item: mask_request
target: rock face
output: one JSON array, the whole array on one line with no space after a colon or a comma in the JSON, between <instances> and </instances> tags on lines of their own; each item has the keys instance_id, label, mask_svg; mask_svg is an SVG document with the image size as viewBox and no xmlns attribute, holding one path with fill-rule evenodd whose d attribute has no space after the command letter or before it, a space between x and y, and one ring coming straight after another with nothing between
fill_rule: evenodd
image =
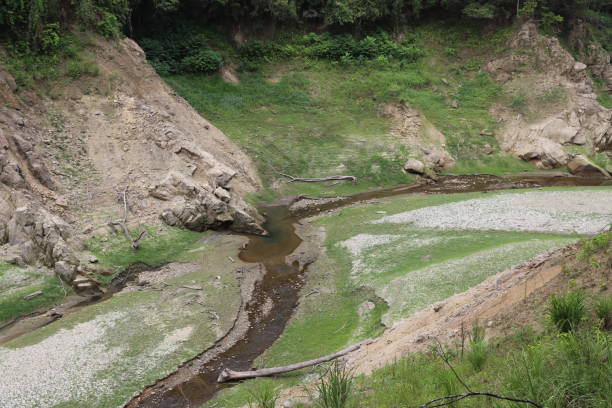
<instances>
[{"instance_id":1,"label":"rock face","mask_svg":"<svg viewBox=\"0 0 612 408\"><path fill-rule=\"evenodd\" d=\"M498 133L498 140L505 151L513 152L519 157L533 163L539 168L548 169L567 165L572 156L563 149L563 145L582 145L593 151L608 151L612 149L612 110L606 109L597 102L597 97L593 90L593 84L586 69L586 64L576 61L560 44L557 38L548 38L540 35L534 23L529 22L524 24L516 36L509 42L507 56L489 62L484 69L497 81L504 83L505 88L511 92L523 91L528 92L536 92L541 96L556 100L549 102L537 102L538 111L531 115L539 118L534 120L522 114L501 109L496 112L499 120L504 123L502 131Z\"/></svg>"},{"instance_id":2,"label":"rock face","mask_svg":"<svg viewBox=\"0 0 612 408\"><path fill-rule=\"evenodd\" d=\"M446 140L444 135L420 113L403 102L398 104L390 104L385 106L382 113L382 116L391 120L392 124L391 134L413 150L417 150L421 155L420 157L428 169L439 171L451 168L455 165L455 160L446 149Z\"/></svg>"},{"instance_id":3,"label":"rock face","mask_svg":"<svg viewBox=\"0 0 612 408\"><path fill-rule=\"evenodd\" d=\"M163 221L171 225L201 231L210 228L230 228L239 232L263 233L260 215L243 200L244 195L257 190L260 184L251 162L224 134L203 118L169 88L146 62L144 52L129 38L118 45L99 38L91 51L101 72L97 78L82 78L63 87L55 100L43 99L27 91L19 93L11 75L0 66L0 110L0 260L24 264L38 264L52 268L61 279L70 283L97 267L88 261L90 257L82 253L81 234L99 231L111 220L122 219L126 209L132 226ZM97 283L90 277L79 282L83 291L97 290ZM129 191L125 208L121 195L128 185Z\"/></svg>"},{"instance_id":4,"label":"rock face","mask_svg":"<svg viewBox=\"0 0 612 408\"><path fill-rule=\"evenodd\" d=\"M573 174L585 177L594 177L609 178L610 174L604 169L590 162L585 156L581 155L575 155L568 161L567 166L570 172Z\"/></svg>"}]
</instances>

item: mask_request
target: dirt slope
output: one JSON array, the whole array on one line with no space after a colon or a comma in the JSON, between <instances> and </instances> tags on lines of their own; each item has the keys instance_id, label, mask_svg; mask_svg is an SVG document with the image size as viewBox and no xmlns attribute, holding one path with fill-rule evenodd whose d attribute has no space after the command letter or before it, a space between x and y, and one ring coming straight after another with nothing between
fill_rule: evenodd
<instances>
[{"instance_id":1,"label":"dirt slope","mask_svg":"<svg viewBox=\"0 0 612 408\"><path fill-rule=\"evenodd\" d=\"M59 96L52 100L29 92L18 94L10 73L0 70L0 147L0 260L21 264L43 264L53 268L66 281L71 282L77 273L92 267L80 259L83 239L91 231L104 232L108 222L124 218L124 206L121 194L129 185L127 207L130 227L158 222L159 218L168 224L200 231L210 228L228 227L236 231L263 232L257 212L242 199L245 195L258 189L260 183L250 160L220 131L203 118L167 86L148 64L140 47L129 38L115 43L98 39L92 50L101 74L57 86L54 92Z\"/></svg>"}]
</instances>

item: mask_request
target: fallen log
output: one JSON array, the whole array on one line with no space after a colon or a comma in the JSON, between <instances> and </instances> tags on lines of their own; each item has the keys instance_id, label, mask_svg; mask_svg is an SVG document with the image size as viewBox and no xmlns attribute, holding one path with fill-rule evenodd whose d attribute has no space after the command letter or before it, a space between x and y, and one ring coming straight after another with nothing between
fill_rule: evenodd
<instances>
[{"instance_id":1,"label":"fallen log","mask_svg":"<svg viewBox=\"0 0 612 408\"><path fill-rule=\"evenodd\" d=\"M307 367L317 365L325 362L330 361L347 354L358 349L363 345L371 343L373 339L368 339L350 346L338 352L315 359L285 366L266 368L259 370L238 372L225 368L220 374L218 378L218 383L222 383L235 380L241 380L253 378L271 376L297 370Z\"/></svg>"},{"instance_id":2,"label":"fallen log","mask_svg":"<svg viewBox=\"0 0 612 408\"><path fill-rule=\"evenodd\" d=\"M290 179L289 183L290 182L321 182L338 180L340 181L345 180L349 180L356 184L357 178L353 176L332 176L320 178L307 178L295 177L287 174L281 173L277 173Z\"/></svg>"}]
</instances>

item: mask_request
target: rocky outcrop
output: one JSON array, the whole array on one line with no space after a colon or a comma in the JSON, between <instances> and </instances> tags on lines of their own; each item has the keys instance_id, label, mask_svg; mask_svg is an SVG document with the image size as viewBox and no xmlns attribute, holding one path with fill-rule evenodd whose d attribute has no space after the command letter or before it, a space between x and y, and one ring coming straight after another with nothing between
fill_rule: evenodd
<instances>
[{"instance_id":1,"label":"rocky outcrop","mask_svg":"<svg viewBox=\"0 0 612 408\"><path fill-rule=\"evenodd\" d=\"M153 187L150 191L151 196L166 202L165 208L160 215L162 220L169 225L197 231L227 227L237 232L261 234L266 233L261 226L261 218L255 213L242 201L233 197L228 189L231 178L225 173L216 172L218 185L214 187L207 184L198 184L189 176L176 172L171 172L158 184Z\"/></svg>"},{"instance_id":2,"label":"rocky outcrop","mask_svg":"<svg viewBox=\"0 0 612 408\"><path fill-rule=\"evenodd\" d=\"M568 161L567 166L570 172L570 173L581 176L586 177L596 177L607 178L611 175L604 169L590 162L585 156L581 155L575 155Z\"/></svg>"},{"instance_id":3,"label":"rocky outcrop","mask_svg":"<svg viewBox=\"0 0 612 408\"><path fill-rule=\"evenodd\" d=\"M57 96L52 100L27 92L18 94L14 79L0 65L0 107L0 144L0 260L23 264L34 264L48 266L64 281L73 284L78 291L89 293L100 290L92 274L95 268L83 252L82 235L102 230L111 221L124 218L124 210L128 211L130 227L163 221L175 226L200 231L210 228L229 228L240 232L263 233L261 216L243 200L244 195L257 190L260 184L250 160L224 134L203 118L162 81L145 59L144 52L129 38L117 43L99 39L89 50L100 70L98 78L85 77L53 89ZM128 185L130 190L125 204L121 198Z\"/></svg>"},{"instance_id":4,"label":"rocky outcrop","mask_svg":"<svg viewBox=\"0 0 612 408\"><path fill-rule=\"evenodd\" d=\"M535 23L529 22L523 25L515 37L509 42L507 55L488 63L484 69L496 80L503 83L510 93L527 85L531 90L545 95L557 91L561 95L555 103L539 101L530 116L510 111L496 111L499 120L503 123L503 129L498 134L498 140L505 151L513 152L522 159L533 162L537 167L546 169L564 166L572 159L571 155L562 148L566 145L580 145L593 151L609 151L612 147L612 110L602 107L598 102L585 64L578 62L562 47L557 38L548 38L539 34Z\"/></svg>"},{"instance_id":5,"label":"rocky outcrop","mask_svg":"<svg viewBox=\"0 0 612 408\"><path fill-rule=\"evenodd\" d=\"M444 135L418 111L414 109L404 102L396 104L389 104L384 106L381 116L390 119L392 124L391 135L408 147L419 154L426 167L434 171L440 171L448 169L455 165L455 160L446 149L446 140Z\"/></svg>"}]
</instances>

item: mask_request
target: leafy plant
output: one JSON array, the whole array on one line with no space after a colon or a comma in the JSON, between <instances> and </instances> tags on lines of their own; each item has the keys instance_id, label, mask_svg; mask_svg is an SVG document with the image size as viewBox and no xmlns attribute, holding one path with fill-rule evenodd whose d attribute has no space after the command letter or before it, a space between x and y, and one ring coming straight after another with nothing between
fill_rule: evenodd
<instances>
[{"instance_id":1,"label":"leafy plant","mask_svg":"<svg viewBox=\"0 0 612 408\"><path fill-rule=\"evenodd\" d=\"M585 315L584 295L580 292L577 291L573 292L569 292L560 296L552 295L551 302L548 312L549 319L558 330L564 333L569 332L577 328Z\"/></svg>"},{"instance_id":2,"label":"leafy plant","mask_svg":"<svg viewBox=\"0 0 612 408\"><path fill-rule=\"evenodd\" d=\"M598 298L594 306L594 311L597 318L599 319L602 329L608 330L612 330L612 296L609 295Z\"/></svg>"},{"instance_id":3,"label":"leafy plant","mask_svg":"<svg viewBox=\"0 0 612 408\"><path fill-rule=\"evenodd\" d=\"M251 387L248 391L249 396L248 405L249 408L274 408L279 397L279 393L272 383L268 381L263 380L261 381L255 381L255 385Z\"/></svg>"},{"instance_id":4,"label":"leafy plant","mask_svg":"<svg viewBox=\"0 0 612 408\"><path fill-rule=\"evenodd\" d=\"M223 63L223 60L221 56L215 52L209 49L201 49L195 53L184 58L181 62L181 67L184 72L197 73L204 73L206 74L216 72L220 69Z\"/></svg>"},{"instance_id":5,"label":"leafy plant","mask_svg":"<svg viewBox=\"0 0 612 408\"><path fill-rule=\"evenodd\" d=\"M320 377L317 387L318 394L317 401L317 405L321 408L342 408L347 406L353 387L353 374L342 364L336 361L330 367L326 375Z\"/></svg>"}]
</instances>

